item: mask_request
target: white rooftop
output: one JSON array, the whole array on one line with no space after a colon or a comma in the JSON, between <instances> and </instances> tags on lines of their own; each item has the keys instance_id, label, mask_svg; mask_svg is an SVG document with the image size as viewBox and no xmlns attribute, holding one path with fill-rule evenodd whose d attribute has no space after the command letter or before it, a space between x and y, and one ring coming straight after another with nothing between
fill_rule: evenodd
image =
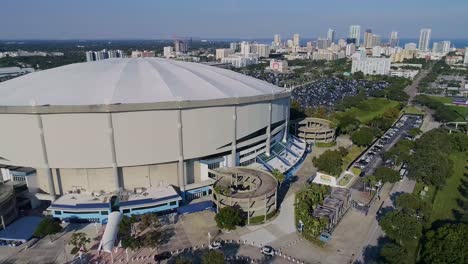
<instances>
[{"instance_id":1,"label":"white rooftop","mask_svg":"<svg viewBox=\"0 0 468 264\"><path fill-rule=\"evenodd\" d=\"M269 83L228 70L202 64L158 58L118 58L102 60L94 62L78 63L37 72L0 83L0 106L63 105L95 105L164 102L205 100L253 96L276 93L284 91L283 89Z\"/></svg>"}]
</instances>

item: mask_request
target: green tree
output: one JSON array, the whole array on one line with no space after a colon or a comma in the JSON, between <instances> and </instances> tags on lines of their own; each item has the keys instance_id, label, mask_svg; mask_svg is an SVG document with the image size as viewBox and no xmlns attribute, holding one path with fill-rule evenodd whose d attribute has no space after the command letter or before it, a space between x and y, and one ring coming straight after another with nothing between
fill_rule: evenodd
<instances>
[{"instance_id":1,"label":"green tree","mask_svg":"<svg viewBox=\"0 0 468 264\"><path fill-rule=\"evenodd\" d=\"M389 212L382 217L379 222L382 229L388 237L396 241L399 245L404 245L411 241L418 240L421 235L422 230L422 226L420 222L413 216L402 211L397 210Z\"/></svg>"},{"instance_id":2,"label":"green tree","mask_svg":"<svg viewBox=\"0 0 468 264\"><path fill-rule=\"evenodd\" d=\"M315 167L317 167L318 170L332 175L337 176L341 173L341 167L343 162L342 160L342 156L340 152L336 150L328 150L318 157L319 158L315 157L313 159L313 163Z\"/></svg>"},{"instance_id":3,"label":"green tree","mask_svg":"<svg viewBox=\"0 0 468 264\"><path fill-rule=\"evenodd\" d=\"M401 177L398 171L396 171L390 168L384 167L380 167L375 170L374 175L377 181L381 180L384 184L386 182L393 183L398 181L402 178Z\"/></svg>"},{"instance_id":4,"label":"green tree","mask_svg":"<svg viewBox=\"0 0 468 264\"><path fill-rule=\"evenodd\" d=\"M34 233L34 236L41 238L42 238L48 235L52 235L61 232L63 228L62 227L59 221L50 217L45 217L39 224L36 229Z\"/></svg>"},{"instance_id":5,"label":"green tree","mask_svg":"<svg viewBox=\"0 0 468 264\"><path fill-rule=\"evenodd\" d=\"M153 248L156 248L159 244L161 242L162 234L159 230L152 230L150 231L145 233L142 237L142 246Z\"/></svg>"},{"instance_id":6,"label":"green tree","mask_svg":"<svg viewBox=\"0 0 468 264\"><path fill-rule=\"evenodd\" d=\"M431 205L420 197L419 195L410 193L405 193L400 195L396 198L396 207L416 217L425 219L423 221L427 221L430 215L431 211Z\"/></svg>"},{"instance_id":7,"label":"green tree","mask_svg":"<svg viewBox=\"0 0 468 264\"><path fill-rule=\"evenodd\" d=\"M71 254L75 254L83 247L85 251L86 249L86 244L91 242L91 239L87 237L87 236L85 233L81 232L75 232L77 233L73 233L68 243L68 244L73 246L72 251L71 249Z\"/></svg>"},{"instance_id":8,"label":"green tree","mask_svg":"<svg viewBox=\"0 0 468 264\"><path fill-rule=\"evenodd\" d=\"M413 128L409 130L408 133L410 136L415 137L423 133L422 132L419 128Z\"/></svg>"},{"instance_id":9,"label":"green tree","mask_svg":"<svg viewBox=\"0 0 468 264\"><path fill-rule=\"evenodd\" d=\"M209 251L205 251L202 256L201 261L202 264L224 264L224 255L222 252L215 250L207 250Z\"/></svg>"},{"instance_id":10,"label":"green tree","mask_svg":"<svg viewBox=\"0 0 468 264\"><path fill-rule=\"evenodd\" d=\"M401 140L389 150L382 155L386 159L390 159L394 161L395 161L396 165L400 165L401 164L409 161L411 157L411 152L414 147L415 143L413 141L407 140Z\"/></svg>"},{"instance_id":11,"label":"green tree","mask_svg":"<svg viewBox=\"0 0 468 264\"><path fill-rule=\"evenodd\" d=\"M372 142L374 138L375 134L375 133L371 128L367 127L362 127L351 135L351 139L353 143L359 146L369 146Z\"/></svg>"},{"instance_id":12,"label":"green tree","mask_svg":"<svg viewBox=\"0 0 468 264\"><path fill-rule=\"evenodd\" d=\"M352 115L346 113L337 117L338 122L337 126L338 132L343 134L347 134L355 130L359 127L360 123L361 122Z\"/></svg>"},{"instance_id":13,"label":"green tree","mask_svg":"<svg viewBox=\"0 0 468 264\"><path fill-rule=\"evenodd\" d=\"M412 261L408 259L408 252L405 247L402 246L391 242L384 245L379 254L379 258L381 259L383 263L388 264L410 264L413 262Z\"/></svg>"},{"instance_id":14,"label":"green tree","mask_svg":"<svg viewBox=\"0 0 468 264\"><path fill-rule=\"evenodd\" d=\"M228 206L221 208L217 214L216 213L215 220L216 222L218 227L222 229L233 230L238 226L242 224L243 220L242 217L241 210L237 208L229 206Z\"/></svg>"},{"instance_id":15,"label":"green tree","mask_svg":"<svg viewBox=\"0 0 468 264\"><path fill-rule=\"evenodd\" d=\"M281 185L284 181L285 179L285 175L278 170L279 169L275 169L272 171L272 175L275 177L279 184L281 187Z\"/></svg>"},{"instance_id":16,"label":"green tree","mask_svg":"<svg viewBox=\"0 0 468 264\"><path fill-rule=\"evenodd\" d=\"M142 229L142 231L148 228L154 230L160 227L160 223L158 218L156 214L148 213L140 216L140 220L141 219L138 226L141 231Z\"/></svg>"},{"instance_id":17,"label":"green tree","mask_svg":"<svg viewBox=\"0 0 468 264\"><path fill-rule=\"evenodd\" d=\"M449 224L441 227L436 230L427 232L425 236L425 242L423 245L421 253L421 258L424 263L438 264L447 263L467 263L467 258L468 248L466 240L468 237L468 224L462 223L460 224Z\"/></svg>"}]
</instances>

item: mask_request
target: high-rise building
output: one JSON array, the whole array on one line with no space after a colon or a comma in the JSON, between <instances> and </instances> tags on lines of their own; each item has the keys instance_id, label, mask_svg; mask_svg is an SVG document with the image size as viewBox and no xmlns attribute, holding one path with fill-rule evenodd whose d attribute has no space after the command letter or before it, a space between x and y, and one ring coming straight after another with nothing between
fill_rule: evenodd
<instances>
[{"instance_id":1,"label":"high-rise building","mask_svg":"<svg viewBox=\"0 0 468 264\"><path fill-rule=\"evenodd\" d=\"M349 30L349 34L348 35L349 39L354 39L355 41L356 46L359 46L360 44L360 33L361 27L358 25L351 25ZM350 43L349 41L348 43Z\"/></svg>"},{"instance_id":2,"label":"high-rise building","mask_svg":"<svg viewBox=\"0 0 468 264\"><path fill-rule=\"evenodd\" d=\"M275 34L274 36L274 40L273 43L275 47L280 47L281 45L281 38L279 34Z\"/></svg>"},{"instance_id":3,"label":"high-rise building","mask_svg":"<svg viewBox=\"0 0 468 264\"><path fill-rule=\"evenodd\" d=\"M174 39L174 49L176 53L186 53L188 50L189 46L188 42L181 40L176 39L175 41Z\"/></svg>"},{"instance_id":4,"label":"high-rise building","mask_svg":"<svg viewBox=\"0 0 468 264\"><path fill-rule=\"evenodd\" d=\"M468 65L468 47L465 48L464 60L464 64Z\"/></svg>"},{"instance_id":5,"label":"high-rise building","mask_svg":"<svg viewBox=\"0 0 468 264\"><path fill-rule=\"evenodd\" d=\"M87 62L94 61L102 60L112 58L121 58L125 57L123 51L121 50L108 50L104 49L100 51L90 51L86 52L86 60Z\"/></svg>"},{"instance_id":6,"label":"high-rise building","mask_svg":"<svg viewBox=\"0 0 468 264\"><path fill-rule=\"evenodd\" d=\"M356 45L353 43L349 43L351 44L347 44L346 47L346 56L350 56L354 54L356 50Z\"/></svg>"},{"instance_id":7,"label":"high-rise building","mask_svg":"<svg viewBox=\"0 0 468 264\"><path fill-rule=\"evenodd\" d=\"M417 48L417 47L416 43L407 43L404 45L404 49L407 50L416 50Z\"/></svg>"},{"instance_id":8,"label":"high-rise building","mask_svg":"<svg viewBox=\"0 0 468 264\"><path fill-rule=\"evenodd\" d=\"M398 33L397 31L392 31L390 37L390 43L389 43L391 47L395 47L398 46L399 42Z\"/></svg>"},{"instance_id":9,"label":"high-rise building","mask_svg":"<svg viewBox=\"0 0 468 264\"><path fill-rule=\"evenodd\" d=\"M329 41L330 40L326 39L319 38L317 41L317 48L320 49L327 49L329 45Z\"/></svg>"},{"instance_id":10,"label":"high-rise building","mask_svg":"<svg viewBox=\"0 0 468 264\"><path fill-rule=\"evenodd\" d=\"M164 47L163 50L163 56L167 58L171 57L172 55L173 57L174 50L172 46L166 46L168 47Z\"/></svg>"},{"instance_id":11,"label":"high-rise building","mask_svg":"<svg viewBox=\"0 0 468 264\"><path fill-rule=\"evenodd\" d=\"M312 41L308 41L306 45L307 50L308 52L312 52L313 50L313 45Z\"/></svg>"},{"instance_id":12,"label":"high-rise building","mask_svg":"<svg viewBox=\"0 0 468 264\"><path fill-rule=\"evenodd\" d=\"M265 44L253 44L251 47L251 52L254 53L258 54L258 56L264 58L268 58L270 53L270 46Z\"/></svg>"},{"instance_id":13,"label":"high-rise building","mask_svg":"<svg viewBox=\"0 0 468 264\"><path fill-rule=\"evenodd\" d=\"M373 37L372 31L371 29L367 29L364 34L364 42L363 44L365 48L372 48L372 35Z\"/></svg>"},{"instance_id":14,"label":"high-rise building","mask_svg":"<svg viewBox=\"0 0 468 264\"><path fill-rule=\"evenodd\" d=\"M86 54L86 61L89 62L94 61L93 54L93 52L91 51L87 51Z\"/></svg>"},{"instance_id":15,"label":"high-rise building","mask_svg":"<svg viewBox=\"0 0 468 264\"><path fill-rule=\"evenodd\" d=\"M289 39L287 41L287 46L288 48L292 48L294 45L293 40Z\"/></svg>"},{"instance_id":16,"label":"high-rise building","mask_svg":"<svg viewBox=\"0 0 468 264\"><path fill-rule=\"evenodd\" d=\"M335 30L330 28L329 27L327 34L327 41L328 39L329 43L333 43L334 42L335 34Z\"/></svg>"},{"instance_id":17,"label":"high-rise building","mask_svg":"<svg viewBox=\"0 0 468 264\"><path fill-rule=\"evenodd\" d=\"M233 43L230 43L230 49L234 50L235 52L239 51L239 43L235 42L231 42Z\"/></svg>"},{"instance_id":18,"label":"high-rise building","mask_svg":"<svg viewBox=\"0 0 468 264\"><path fill-rule=\"evenodd\" d=\"M224 58L228 57L230 55L234 54L234 50L232 49L216 49L216 60L222 60Z\"/></svg>"},{"instance_id":19,"label":"high-rise building","mask_svg":"<svg viewBox=\"0 0 468 264\"><path fill-rule=\"evenodd\" d=\"M249 54L250 52L251 54L251 44L249 42L243 41L242 41L240 45L240 53L245 56Z\"/></svg>"},{"instance_id":20,"label":"high-rise building","mask_svg":"<svg viewBox=\"0 0 468 264\"><path fill-rule=\"evenodd\" d=\"M374 35L376 34L372 35L371 40L371 47L380 46L381 44L381 39L380 35Z\"/></svg>"},{"instance_id":21,"label":"high-rise building","mask_svg":"<svg viewBox=\"0 0 468 264\"><path fill-rule=\"evenodd\" d=\"M296 34L293 35L293 46L297 47L300 46L300 35L296 33Z\"/></svg>"},{"instance_id":22,"label":"high-rise building","mask_svg":"<svg viewBox=\"0 0 468 264\"><path fill-rule=\"evenodd\" d=\"M443 53L443 46L442 42L434 42L432 48L432 52L435 53L439 53L439 54Z\"/></svg>"},{"instance_id":23,"label":"high-rise building","mask_svg":"<svg viewBox=\"0 0 468 264\"><path fill-rule=\"evenodd\" d=\"M442 46L443 53L447 53L450 52L451 46L451 41L442 41L442 44L443 48Z\"/></svg>"},{"instance_id":24,"label":"high-rise building","mask_svg":"<svg viewBox=\"0 0 468 264\"><path fill-rule=\"evenodd\" d=\"M346 44L346 40L342 38L338 40L338 46L341 48L345 48L347 43Z\"/></svg>"},{"instance_id":25,"label":"high-rise building","mask_svg":"<svg viewBox=\"0 0 468 264\"><path fill-rule=\"evenodd\" d=\"M429 46L431 35L431 29L429 28L423 28L422 30L421 28L420 34L418 48L420 50L425 50L425 51L429 50Z\"/></svg>"}]
</instances>

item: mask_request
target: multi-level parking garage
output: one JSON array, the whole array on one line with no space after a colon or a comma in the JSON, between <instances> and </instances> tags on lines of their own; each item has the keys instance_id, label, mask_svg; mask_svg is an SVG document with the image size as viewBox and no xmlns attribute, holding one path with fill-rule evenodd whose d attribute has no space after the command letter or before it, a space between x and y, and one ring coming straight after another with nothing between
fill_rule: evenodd
<instances>
[{"instance_id":1,"label":"multi-level parking garage","mask_svg":"<svg viewBox=\"0 0 468 264\"><path fill-rule=\"evenodd\" d=\"M194 195L198 193L207 194L206 186L212 184L208 170L227 166L246 165L254 163L259 155L268 155L277 143L288 141L289 93L271 84L227 70L204 65L156 58L112 59L95 62L74 64L30 74L0 84L0 122L6 127L0 131L0 164L33 167L38 171L34 179L29 181L29 187L50 196L52 200L61 196L53 205L58 214L65 210L72 213L77 206L86 211L84 204L101 204L92 210L93 214L99 213L105 204L109 204L113 194L127 193L119 196L121 203L132 199L132 195L159 193L150 190L155 188L164 189L173 186L178 194ZM164 206L162 196L149 201L152 206Z\"/></svg>"}]
</instances>

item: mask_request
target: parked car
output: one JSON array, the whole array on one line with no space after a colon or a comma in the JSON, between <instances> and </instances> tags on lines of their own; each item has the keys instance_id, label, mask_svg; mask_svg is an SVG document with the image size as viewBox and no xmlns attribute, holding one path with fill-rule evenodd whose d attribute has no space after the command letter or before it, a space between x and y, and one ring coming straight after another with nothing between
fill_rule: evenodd
<instances>
[{"instance_id":1,"label":"parked car","mask_svg":"<svg viewBox=\"0 0 468 264\"><path fill-rule=\"evenodd\" d=\"M265 255L270 256L274 256L275 252L275 250L270 246L264 246L261 248L261 252Z\"/></svg>"},{"instance_id":2,"label":"parked car","mask_svg":"<svg viewBox=\"0 0 468 264\"><path fill-rule=\"evenodd\" d=\"M220 249L221 247L221 243L217 241L215 241L211 243L208 247L210 249Z\"/></svg>"},{"instance_id":3,"label":"parked car","mask_svg":"<svg viewBox=\"0 0 468 264\"><path fill-rule=\"evenodd\" d=\"M154 256L154 260L156 261L160 261L170 259L172 257L172 253L168 251L164 252L163 252Z\"/></svg>"}]
</instances>

